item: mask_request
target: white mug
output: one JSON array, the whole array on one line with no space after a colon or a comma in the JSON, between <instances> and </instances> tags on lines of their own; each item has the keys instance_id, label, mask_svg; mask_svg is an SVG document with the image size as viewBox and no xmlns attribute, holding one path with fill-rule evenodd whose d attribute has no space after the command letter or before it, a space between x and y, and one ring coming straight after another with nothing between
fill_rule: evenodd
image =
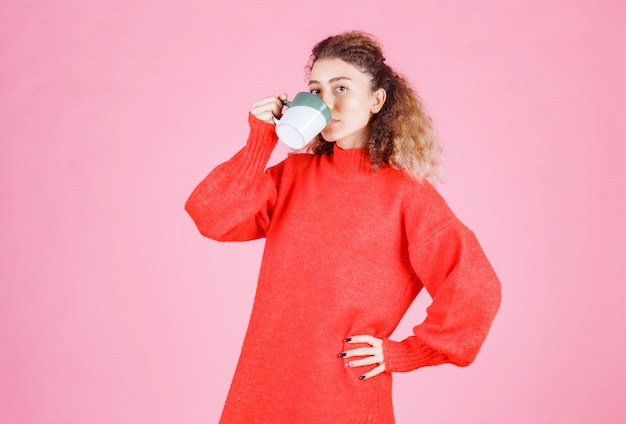
<instances>
[{"instance_id":1,"label":"white mug","mask_svg":"<svg viewBox=\"0 0 626 424\"><path fill-rule=\"evenodd\" d=\"M306 92L301 92L296 94L293 101L282 101L287 108L280 119L274 119L276 126L276 132L280 140L293 149L300 149L316 137L331 120L331 113L329 108L323 100L314 94Z\"/></svg>"}]
</instances>

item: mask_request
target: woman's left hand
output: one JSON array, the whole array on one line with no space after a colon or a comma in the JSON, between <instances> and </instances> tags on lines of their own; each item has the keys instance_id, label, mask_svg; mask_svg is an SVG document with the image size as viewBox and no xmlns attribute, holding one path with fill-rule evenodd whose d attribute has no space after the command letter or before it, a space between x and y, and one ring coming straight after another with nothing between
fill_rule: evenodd
<instances>
[{"instance_id":1,"label":"woman's left hand","mask_svg":"<svg viewBox=\"0 0 626 424\"><path fill-rule=\"evenodd\" d=\"M339 358L365 357L365 358L347 362L346 365L353 368L356 367L378 364L379 365L368 372L363 374L359 377L361 380L368 379L384 372L385 368L383 353L382 340L369 335L358 335L356 336L352 336L345 339L346 343L365 343L370 345L372 347L364 347L347 350L339 354Z\"/></svg>"}]
</instances>

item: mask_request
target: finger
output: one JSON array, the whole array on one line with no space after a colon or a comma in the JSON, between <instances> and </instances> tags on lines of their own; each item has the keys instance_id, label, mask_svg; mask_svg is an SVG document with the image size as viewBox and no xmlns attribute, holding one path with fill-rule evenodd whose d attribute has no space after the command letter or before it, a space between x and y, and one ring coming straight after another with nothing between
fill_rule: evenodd
<instances>
[{"instance_id":1,"label":"finger","mask_svg":"<svg viewBox=\"0 0 626 424\"><path fill-rule=\"evenodd\" d=\"M254 102L252 108L263 107L269 105L276 104L277 101L280 102L279 98L276 96L269 96L258 100Z\"/></svg>"},{"instance_id":2,"label":"finger","mask_svg":"<svg viewBox=\"0 0 626 424\"><path fill-rule=\"evenodd\" d=\"M376 376L384 372L386 368L384 363L383 363L378 366L366 373L365 373L358 378L361 380L365 380Z\"/></svg>"},{"instance_id":3,"label":"finger","mask_svg":"<svg viewBox=\"0 0 626 424\"><path fill-rule=\"evenodd\" d=\"M374 347L381 347L382 345L382 339L379 339L370 335L358 335L354 336L350 336L344 340L348 343L367 343L373 346Z\"/></svg>"},{"instance_id":4,"label":"finger","mask_svg":"<svg viewBox=\"0 0 626 424\"><path fill-rule=\"evenodd\" d=\"M278 96L271 96L255 101L252 106L252 110L264 110L273 109L271 110L277 109L279 112L283 106L283 101L287 101L287 94L283 93Z\"/></svg>"},{"instance_id":5,"label":"finger","mask_svg":"<svg viewBox=\"0 0 626 424\"><path fill-rule=\"evenodd\" d=\"M250 113L261 120L265 121L269 123L274 123L274 117L280 118L283 105L279 97L275 96L271 96L259 100L254 103ZM285 93L280 95L286 98Z\"/></svg>"},{"instance_id":6,"label":"finger","mask_svg":"<svg viewBox=\"0 0 626 424\"><path fill-rule=\"evenodd\" d=\"M376 355L378 352L378 348L370 347L362 347L364 348L359 348L345 351L340 354L339 353L339 357L344 357L346 358L360 356L367 356Z\"/></svg>"},{"instance_id":7,"label":"finger","mask_svg":"<svg viewBox=\"0 0 626 424\"><path fill-rule=\"evenodd\" d=\"M378 364L382 363L382 356L370 356L365 358L357 360L350 361L346 363L346 366L349 367L353 368L363 366Z\"/></svg>"},{"instance_id":8,"label":"finger","mask_svg":"<svg viewBox=\"0 0 626 424\"><path fill-rule=\"evenodd\" d=\"M264 121L271 124L274 124L274 114L270 111L265 111L263 112L251 112L253 116L262 121Z\"/></svg>"},{"instance_id":9,"label":"finger","mask_svg":"<svg viewBox=\"0 0 626 424\"><path fill-rule=\"evenodd\" d=\"M251 111L253 113L261 114L262 113L277 110L279 110L279 104L282 108L282 103L277 99L279 98L275 98L271 101L267 101L257 102L252 106Z\"/></svg>"}]
</instances>

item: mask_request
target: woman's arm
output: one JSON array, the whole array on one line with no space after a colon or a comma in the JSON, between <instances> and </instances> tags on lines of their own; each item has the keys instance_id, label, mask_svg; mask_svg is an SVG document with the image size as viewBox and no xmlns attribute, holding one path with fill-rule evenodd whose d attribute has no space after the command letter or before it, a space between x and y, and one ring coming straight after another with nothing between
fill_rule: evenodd
<instances>
[{"instance_id":1,"label":"woman's arm","mask_svg":"<svg viewBox=\"0 0 626 424\"><path fill-rule=\"evenodd\" d=\"M249 116L250 133L247 143L233 158L215 168L194 190L187 201L185 207L201 233L210 238L221 241L238 241L256 239L264 236L270 220L271 213L276 197L275 181L264 171L277 140L273 125L258 119L251 112Z\"/></svg>"},{"instance_id":2,"label":"woman's arm","mask_svg":"<svg viewBox=\"0 0 626 424\"><path fill-rule=\"evenodd\" d=\"M424 322L413 328L413 335L400 342L384 340L383 347L385 364L387 372L410 371L421 367L446 363L452 363L459 366L469 365L475 358L486 337L493 319L499 307L501 295L500 282L473 233L453 216L448 223L442 225L434 234L421 244L413 246L409 252L411 263L420 281L432 297L432 302Z\"/></svg>"},{"instance_id":3,"label":"woman's arm","mask_svg":"<svg viewBox=\"0 0 626 424\"><path fill-rule=\"evenodd\" d=\"M202 234L217 241L240 241L260 238L264 236L270 221L272 209L276 200L276 182L264 171L277 141L274 126L273 117L281 117L282 101L288 97L284 93L279 96L269 96L254 102L249 117L250 132L246 145L230 160L214 169L195 189L187 201L185 207Z\"/></svg>"}]
</instances>

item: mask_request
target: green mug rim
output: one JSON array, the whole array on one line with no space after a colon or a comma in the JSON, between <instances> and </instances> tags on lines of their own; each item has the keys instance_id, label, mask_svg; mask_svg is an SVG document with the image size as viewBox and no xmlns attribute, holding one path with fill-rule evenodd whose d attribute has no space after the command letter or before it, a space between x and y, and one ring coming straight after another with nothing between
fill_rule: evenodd
<instances>
[{"instance_id":1,"label":"green mug rim","mask_svg":"<svg viewBox=\"0 0 626 424\"><path fill-rule=\"evenodd\" d=\"M313 93L305 92L298 92L294 97L292 101L285 100L281 100L282 103L289 108L293 106L303 106L310 107L320 112L324 117L327 123L331 122L332 116L330 109L326 103L319 97Z\"/></svg>"}]
</instances>

